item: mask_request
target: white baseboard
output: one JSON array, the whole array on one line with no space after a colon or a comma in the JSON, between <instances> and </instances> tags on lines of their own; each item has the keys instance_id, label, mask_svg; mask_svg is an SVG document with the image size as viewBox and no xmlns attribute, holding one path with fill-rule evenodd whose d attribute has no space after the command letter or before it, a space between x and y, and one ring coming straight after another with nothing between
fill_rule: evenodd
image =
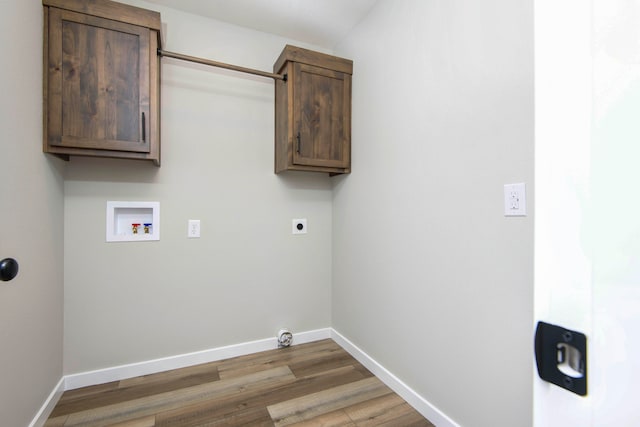
<instances>
[{"instance_id":1,"label":"white baseboard","mask_svg":"<svg viewBox=\"0 0 640 427\"><path fill-rule=\"evenodd\" d=\"M62 377L52 391L44 403L41 408L32 421L29 425L29 427L43 427L49 416L62 395L64 391L64 377Z\"/></svg>"},{"instance_id":2,"label":"white baseboard","mask_svg":"<svg viewBox=\"0 0 640 427\"><path fill-rule=\"evenodd\" d=\"M374 374L378 378L406 401L414 408L437 427L461 427L435 406L426 400L403 382L346 338L334 329L331 329L331 338Z\"/></svg>"},{"instance_id":3,"label":"white baseboard","mask_svg":"<svg viewBox=\"0 0 640 427\"><path fill-rule=\"evenodd\" d=\"M275 337L185 354L119 366L69 375L66 376L64 389L68 390L141 376L225 359L273 349L277 348L277 342ZM326 328L293 334L293 345L331 338L331 328Z\"/></svg>"}]
</instances>

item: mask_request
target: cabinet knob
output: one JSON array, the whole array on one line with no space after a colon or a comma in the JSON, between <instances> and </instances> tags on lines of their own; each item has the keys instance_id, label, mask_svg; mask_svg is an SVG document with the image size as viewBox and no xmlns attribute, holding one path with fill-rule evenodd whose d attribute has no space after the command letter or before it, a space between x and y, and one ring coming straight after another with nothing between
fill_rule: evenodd
<instances>
[{"instance_id":1,"label":"cabinet knob","mask_svg":"<svg viewBox=\"0 0 640 427\"><path fill-rule=\"evenodd\" d=\"M18 273L19 266L16 260L12 258L6 258L0 261L0 280L5 281L9 281L16 277Z\"/></svg>"}]
</instances>

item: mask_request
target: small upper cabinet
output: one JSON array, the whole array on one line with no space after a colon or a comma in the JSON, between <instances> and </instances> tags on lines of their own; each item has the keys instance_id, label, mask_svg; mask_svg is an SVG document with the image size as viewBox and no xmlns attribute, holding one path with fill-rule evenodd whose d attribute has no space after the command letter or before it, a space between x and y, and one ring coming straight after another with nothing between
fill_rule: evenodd
<instances>
[{"instance_id":1,"label":"small upper cabinet","mask_svg":"<svg viewBox=\"0 0 640 427\"><path fill-rule=\"evenodd\" d=\"M287 75L287 82L275 81L275 172L279 173L288 170L327 172L333 175L350 173L351 167L351 87L352 61L337 57L287 45L274 65L274 72Z\"/></svg>"},{"instance_id":2,"label":"small upper cabinet","mask_svg":"<svg viewBox=\"0 0 640 427\"><path fill-rule=\"evenodd\" d=\"M66 158L73 155L150 160L160 165L159 104L159 58L157 54L161 24L159 13L106 0L43 0L44 12L44 151Z\"/></svg>"}]
</instances>

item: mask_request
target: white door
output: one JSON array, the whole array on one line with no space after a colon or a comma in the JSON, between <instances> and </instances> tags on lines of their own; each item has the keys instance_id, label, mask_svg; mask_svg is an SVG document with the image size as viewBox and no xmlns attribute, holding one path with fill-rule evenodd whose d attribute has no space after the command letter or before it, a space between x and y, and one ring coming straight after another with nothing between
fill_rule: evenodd
<instances>
[{"instance_id":1,"label":"white door","mask_svg":"<svg viewBox=\"0 0 640 427\"><path fill-rule=\"evenodd\" d=\"M583 397L543 381L534 372L534 427L623 427L640 426L639 390L640 380L640 0L535 0L535 110L536 114L535 161L535 319L586 333L588 339L587 362L588 395Z\"/></svg>"}]
</instances>

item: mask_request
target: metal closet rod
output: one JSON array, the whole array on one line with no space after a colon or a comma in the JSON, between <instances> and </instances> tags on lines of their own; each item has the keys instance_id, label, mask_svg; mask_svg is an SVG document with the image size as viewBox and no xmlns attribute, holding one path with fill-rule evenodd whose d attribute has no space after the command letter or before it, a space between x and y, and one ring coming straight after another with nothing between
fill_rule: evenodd
<instances>
[{"instance_id":1,"label":"metal closet rod","mask_svg":"<svg viewBox=\"0 0 640 427\"><path fill-rule=\"evenodd\" d=\"M201 58L181 54L167 51L158 48L157 52L159 56L172 58L201 64L211 66L227 69L240 72L247 73L280 80L287 81L287 74L282 75L253 69L224 63Z\"/></svg>"}]
</instances>

